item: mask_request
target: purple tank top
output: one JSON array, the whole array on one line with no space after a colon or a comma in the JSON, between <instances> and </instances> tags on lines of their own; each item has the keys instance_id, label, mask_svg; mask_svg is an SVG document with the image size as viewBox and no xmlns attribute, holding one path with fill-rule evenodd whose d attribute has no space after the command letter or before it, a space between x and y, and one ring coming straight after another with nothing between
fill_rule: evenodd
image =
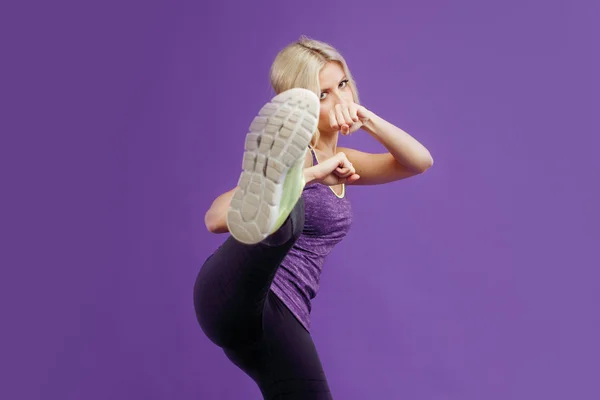
<instances>
[{"instance_id":1,"label":"purple tank top","mask_svg":"<svg viewBox=\"0 0 600 400\"><path fill-rule=\"evenodd\" d=\"M271 289L291 311L302 325L310 332L310 322L311 300L318 294L320 277L326 256L330 253L334 246L345 237L352 223L352 212L351 205L344 187L344 195L340 198L328 186L318 183L310 183L305 186L302 194L305 204L305 224L302 233L288 253L282 262L271 285ZM313 166L318 163L315 154L311 147Z\"/></svg>"}]
</instances>

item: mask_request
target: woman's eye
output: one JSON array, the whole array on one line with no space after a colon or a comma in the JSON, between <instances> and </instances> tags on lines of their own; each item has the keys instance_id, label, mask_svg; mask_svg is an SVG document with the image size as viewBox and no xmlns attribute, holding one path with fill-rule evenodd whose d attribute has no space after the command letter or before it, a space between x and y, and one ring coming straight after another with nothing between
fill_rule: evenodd
<instances>
[{"instance_id":1,"label":"woman's eye","mask_svg":"<svg viewBox=\"0 0 600 400\"><path fill-rule=\"evenodd\" d=\"M346 79L341 82L340 83L339 87L342 88L347 86L347 84L349 81L350 80ZM326 97L328 93L326 92L322 92L320 98L320 100L324 100Z\"/></svg>"}]
</instances>

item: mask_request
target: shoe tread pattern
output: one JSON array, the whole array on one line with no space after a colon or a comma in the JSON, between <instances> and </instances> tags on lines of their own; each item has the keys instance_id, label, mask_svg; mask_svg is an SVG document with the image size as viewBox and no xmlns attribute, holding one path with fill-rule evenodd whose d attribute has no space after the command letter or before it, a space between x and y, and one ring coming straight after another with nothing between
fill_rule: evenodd
<instances>
[{"instance_id":1,"label":"shoe tread pattern","mask_svg":"<svg viewBox=\"0 0 600 400\"><path fill-rule=\"evenodd\" d=\"M230 232L238 241L248 244L258 243L269 235L279 215L279 204L286 175L290 168L305 157L307 147L317 126L319 109L319 100L315 94L305 89L296 88L280 93L263 106L250 125L245 141L245 148L242 164L242 171L227 214L227 225Z\"/></svg>"}]
</instances>

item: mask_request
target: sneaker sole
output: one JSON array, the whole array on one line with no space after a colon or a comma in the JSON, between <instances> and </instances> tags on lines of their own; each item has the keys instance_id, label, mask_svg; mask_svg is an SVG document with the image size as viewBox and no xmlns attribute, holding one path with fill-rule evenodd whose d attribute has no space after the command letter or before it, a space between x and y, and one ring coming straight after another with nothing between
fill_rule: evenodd
<instances>
[{"instance_id":1,"label":"sneaker sole","mask_svg":"<svg viewBox=\"0 0 600 400\"><path fill-rule=\"evenodd\" d=\"M279 216L279 207L284 182L289 169L306 156L308 146L317 127L320 103L318 97L311 91L300 88L294 88L278 94L265 104L252 122L245 140L245 149L242 166L243 170L239 178L238 187L234 193L226 218L229 231L236 240L246 244L254 244L260 242L270 234Z\"/></svg>"}]
</instances>

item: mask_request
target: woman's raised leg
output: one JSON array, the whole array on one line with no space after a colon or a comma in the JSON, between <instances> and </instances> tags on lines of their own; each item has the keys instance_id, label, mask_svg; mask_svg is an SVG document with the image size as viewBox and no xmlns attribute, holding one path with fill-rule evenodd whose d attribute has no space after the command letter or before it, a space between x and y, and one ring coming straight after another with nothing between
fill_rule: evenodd
<instances>
[{"instance_id":1,"label":"woman's raised leg","mask_svg":"<svg viewBox=\"0 0 600 400\"><path fill-rule=\"evenodd\" d=\"M235 347L244 346L256 342L262 336L262 318L265 300L278 268L287 253L301 234L304 223L304 202L301 197L285 222L275 233L258 244L250 245L241 243L231 236L206 260L197 277L194 287L194 302L197 318L203 331L211 341L221 347Z\"/></svg>"},{"instance_id":2,"label":"woman's raised leg","mask_svg":"<svg viewBox=\"0 0 600 400\"><path fill-rule=\"evenodd\" d=\"M227 214L227 225L231 236L208 258L197 276L194 288L194 303L198 320L203 330L212 341L222 347L251 343L260 337L264 302L278 267L302 231L304 223L304 205L301 196L304 185L304 163L308 145L317 126L319 111L319 100L315 94L305 89L294 88L277 95L261 109L258 116L253 120L246 138L242 172Z\"/></svg>"}]
</instances>

